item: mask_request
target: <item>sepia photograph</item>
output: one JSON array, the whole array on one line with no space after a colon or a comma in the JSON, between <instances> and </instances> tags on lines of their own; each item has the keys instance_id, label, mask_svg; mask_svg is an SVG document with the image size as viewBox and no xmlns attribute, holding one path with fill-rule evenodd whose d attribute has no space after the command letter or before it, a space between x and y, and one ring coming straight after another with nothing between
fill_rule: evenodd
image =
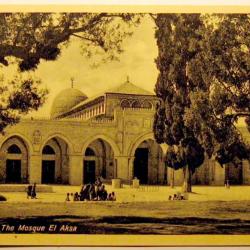
<instances>
[{"instance_id":1,"label":"sepia photograph","mask_svg":"<svg viewBox=\"0 0 250 250\"><path fill-rule=\"evenodd\" d=\"M225 236L229 245L250 245L250 237L240 241L233 237L249 236L250 228L250 13L213 13L209 12L181 13L114 11L87 11L83 8L75 11L0 11L0 211L0 226L1 246L5 245L5 236L18 237L22 235L35 239L34 245L40 245L39 236L69 237L70 245L75 246L73 235L89 237L108 236L110 241L94 240L90 244L82 241L80 245L130 245L128 238L111 238L117 236L133 237L133 245L147 245L147 240L138 242L136 237L176 237L168 242L157 240L157 245L181 245L185 237L209 237ZM51 240L47 245L55 245L56 241ZM197 241L201 246L208 242ZM221 242L213 241L214 246Z\"/></svg>"}]
</instances>

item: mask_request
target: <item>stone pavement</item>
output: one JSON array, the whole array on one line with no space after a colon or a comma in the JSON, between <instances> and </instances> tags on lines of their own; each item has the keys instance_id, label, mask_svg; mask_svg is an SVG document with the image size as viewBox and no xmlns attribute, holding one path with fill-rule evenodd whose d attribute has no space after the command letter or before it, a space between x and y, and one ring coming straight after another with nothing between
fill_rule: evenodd
<instances>
[{"instance_id":1,"label":"stone pavement","mask_svg":"<svg viewBox=\"0 0 250 250\"><path fill-rule=\"evenodd\" d=\"M134 189L129 186L124 185L124 187L120 189L112 189L112 185L105 185L108 192L114 191L116 194L117 202L137 202L164 201L168 200L169 195L173 195L174 193L181 192L181 187L170 188L169 186L142 186L138 189ZM250 200L250 186L232 186L228 189L222 186L218 187L212 186L193 186L193 193L189 194L188 200L193 201L205 201L212 200L219 201L217 200L226 201ZM72 193L79 192L81 187L79 186L72 186L54 185L52 187L53 191L52 193L42 192L38 192L37 195L38 199L32 200L27 198L25 192L0 192L3 195L7 198L7 202L65 202L66 193Z\"/></svg>"}]
</instances>

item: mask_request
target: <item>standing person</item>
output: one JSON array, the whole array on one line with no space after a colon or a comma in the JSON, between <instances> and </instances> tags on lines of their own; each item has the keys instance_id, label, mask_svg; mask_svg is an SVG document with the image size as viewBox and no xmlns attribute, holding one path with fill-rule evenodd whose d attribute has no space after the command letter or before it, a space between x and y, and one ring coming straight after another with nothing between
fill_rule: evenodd
<instances>
[{"instance_id":1,"label":"standing person","mask_svg":"<svg viewBox=\"0 0 250 250\"><path fill-rule=\"evenodd\" d=\"M98 177L95 182L95 185L98 187L102 186L102 182L100 177Z\"/></svg>"},{"instance_id":2,"label":"standing person","mask_svg":"<svg viewBox=\"0 0 250 250\"><path fill-rule=\"evenodd\" d=\"M70 201L70 193L67 193L65 201Z\"/></svg>"},{"instance_id":3,"label":"standing person","mask_svg":"<svg viewBox=\"0 0 250 250\"><path fill-rule=\"evenodd\" d=\"M36 183L34 183L34 185L32 186L31 195L32 200L33 199L37 199L36 194Z\"/></svg>"},{"instance_id":4,"label":"standing person","mask_svg":"<svg viewBox=\"0 0 250 250\"><path fill-rule=\"evenodd\" d=\"M89 191L89 199L91 200L95 200L96 197L95 188L94 184L91 184Z\"/></svg>"},{"instance_id":5,"label":"standing person","mask_svg":"<svg viewBox=\"0 0 250 250\"><path fill-rule=\"evenodd\" d=\"M84 199L84 195L86 187L87 186L83 185L79 193L79 197L80 201L83 201Z\"/></svg>"},{"instance_id":6,"label":"standing person","mask_svg":"<svg viewBox=\"0 0 250 250\"><path fill-rule=\"evenodd\" d=\"M32 196L32 185L28 185L27 190L27 199L30 199L28 198Z\"/></svg>"}]
</instances>

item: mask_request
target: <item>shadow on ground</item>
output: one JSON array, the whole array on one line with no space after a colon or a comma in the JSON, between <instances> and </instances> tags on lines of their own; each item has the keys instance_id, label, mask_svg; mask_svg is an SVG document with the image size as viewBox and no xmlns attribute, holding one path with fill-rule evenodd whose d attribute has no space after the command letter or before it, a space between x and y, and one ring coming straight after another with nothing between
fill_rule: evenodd
<instances>
[{"instance_id":1,"label":"shadow on ground","mask_svg":"<svg viewBox=\"0 0 250 250\"><path fill-rule=\"evenodd\" d=\"M230 219L217 219L192 217L174 218L157 218L134 216L114 216L92 217L61 215L63 216L51 216L45 217L41 216L37 217L17 218L10 218L0 219L0 229L5 225L14 228L13 232L1 230L1 233L58 233L97 234L160 234L165 235L188 234L250 234L250 220ZM41 232L36 228L44 226L45 230ZM56 225L52 231L48 231L51 225Z\"/></svg>"}]
</instances>

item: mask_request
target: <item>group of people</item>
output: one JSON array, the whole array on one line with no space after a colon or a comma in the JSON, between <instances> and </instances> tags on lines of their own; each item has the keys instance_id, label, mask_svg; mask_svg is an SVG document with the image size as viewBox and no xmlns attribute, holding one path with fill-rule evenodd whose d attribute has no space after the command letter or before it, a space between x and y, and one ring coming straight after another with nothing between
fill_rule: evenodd
<instances>
[{"instance_id":1,"label":"group of people","mask_svg":"<svg viewBox=\"0 0 250 250\"><path fill-rule=\"evenodd\" d=\"M100 178L97 178L97 179L94 184L89 184L83 185L79 193L78 192L72 193L67 193L66 197L66 201L72 201L70 200L77 201L82 201L86 200L97 201L107 201L105 200L112 201L116 201L116 197L114 192L108 193ZM32 184L34 185L29 184L26 190L27 195L27 199L31 198L32 199L37 199L36 187L36 183Z\"/></svg>"},{"instance_id":2,"label":"group of people","mask_svg":"<svg viewBox=\"0 0 250 250\"><path fill-rule=\"evenodd\" d=\"M175 193L172 197L170 194L168 200L185 200L188 198L183 195L185 194L178 193L176 195Z\"/></svg>"},{"instance_id":3,"label":"group of people","mask_svg":"<svg viewBox=\"0 0 250 250\"><path fill-rule=\"evenodd\" d=\"M67 193L66 197L66 201L70 201L71 200L70 197L71 196L73 201L85 201L83 200L92 201L107 201L105 200L112 201L116 201L116 197L114 192L108 193L100 178L97 178L97 179L94 184L89 184L83 185L79 193L77 192L73 194L74 193Z\"/></svg>"},{"instance_id":4,"label":"group of people","mask_svg":"<svg viewBox=\"0 0 250 250\"><path fill-rule=\"evenodd\" d=\"M37 199L36 194L36 183L32 184L34 185L28 185L27 190L27 199L31 198L32 199Z\"/></svg>"}]
</instances>

